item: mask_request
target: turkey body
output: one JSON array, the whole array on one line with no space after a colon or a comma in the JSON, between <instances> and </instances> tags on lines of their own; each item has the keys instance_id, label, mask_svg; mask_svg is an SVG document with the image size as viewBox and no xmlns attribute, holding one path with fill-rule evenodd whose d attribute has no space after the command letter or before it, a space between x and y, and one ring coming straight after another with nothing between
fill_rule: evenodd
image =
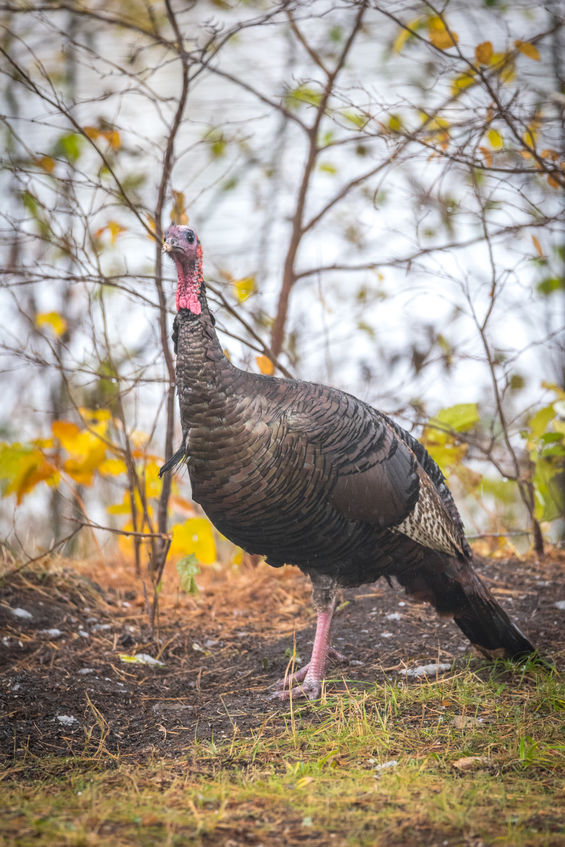
<instances>
[{"instance_id":1,"label":"turkey body","mask_svg":"<svg viewBox=\"0 0 565 847\"><path fill-rule=\"evenodd\" d=\"M248 552L261 555L272 565L294 564L311 577L318 623L311 663L293 681L304 681L299 692L311 697L318 695L328 650L328 637L337 586L354 586L393 576L413 595L432 604L441 613L449 614L474 644L486 655L524 655L534 649L476 575L459 514L440 470L420 443L385 415L346 392L318 384L248 373L232 365L222 353L203 286L198 289L198 315L188 308L178 308L173 336L177 353L176 375L184 445L166 469L182 456L187 462L193 496L219 531Z\"/></svg>"},{"instance_id":2,"label":"turkey body","mask_svg":"<svg viewBox=\"0 0 565 847\"><path fill-rule=\"evenodd\" d=\"M270 565L295 564L308 574L314 571L336 578L339 585L350 586L373 581L383 574L392 575L425 556L426 548L393 529L412 513L420 492L419 462L407 444L417 442L376 410L349 394L321 385L248 373L231 365L220 351L213 328L208 325L205 368L209 371L207 380L201 383L194 335L203 333L204 320L195 321L190 312L179 312L177 378L179 399L193 499L200 503L211 521L225 536L249 552L265 556ZM461 552L466 547L460 522L451 521L438 493L434 504L438 513L435 521L430 517L430 534L449 553ZM439 471L420 446L419 450L440 479ZM191 350L191 357L181 355L183 350ZM210 357L211 347L217 355Z\"/></svg>"}]
</instances>

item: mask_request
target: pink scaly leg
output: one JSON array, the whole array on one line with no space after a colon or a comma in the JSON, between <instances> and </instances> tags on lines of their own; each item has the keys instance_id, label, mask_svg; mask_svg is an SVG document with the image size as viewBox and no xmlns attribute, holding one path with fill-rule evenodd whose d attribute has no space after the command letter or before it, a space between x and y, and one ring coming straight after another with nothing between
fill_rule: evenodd
<instances>
[{"instance_id":1,"label":"pink scaly leg","mask_svg":"<svg viewBox=\"0 0 565 847\"><path fill-rule=\"evenodd\" d=\"M311 700L317 699L320 695L322 681L325 675L326 658L330 655L341 661L346 661L344 656L329 646L329 635L333 610L333 602L331 608L318 612L315 637L310 661L299 670L292 674L287 675L275 684L275 693L271 695L271 699L290 699L292 690L292 697L305 697ZM295 686L295 683L303 684Z\"/></svg>"},{"instance_id":2,"label":"pink scaly leg","mask_svg":"<svg viewBox=\"0 0 565 847\"><path fill-rule=\"evenodd\" d=\"M284 699L289 699L291 695L298 697L303 696L313 700L319 697L321 689L321 683L324 677L326 663L328 656L332 656L341 661L346 661L345 657L329 646L329 637L335 602L336 585L330 577L311 575L313 584L313 602L317 612L317 621L314 642L310 662L293 674L287 675L276 684L276 690L271 698ZM303 683L294 687L294 683Z\"/></svg>"}]
</instances>

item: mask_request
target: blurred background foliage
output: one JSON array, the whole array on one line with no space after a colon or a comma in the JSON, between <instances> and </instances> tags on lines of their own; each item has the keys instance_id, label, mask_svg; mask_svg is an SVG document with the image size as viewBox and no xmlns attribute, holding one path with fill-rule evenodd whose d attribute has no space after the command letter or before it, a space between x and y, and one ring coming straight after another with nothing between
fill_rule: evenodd
<instances>
[{"instance_id":1,"label":"blurred background foliage","mask_svg":"<svg viewBox=\"0 0 565 847\"><path fill-rule=\"evenodd\" d=\"M0 438L1 530L4 545L16 555L33 556L50 547L83 553L97 547L133 556L139 573L148 566L157 587L167 554L183 558L190 585L195 563L240 562L242 553L220 538L191 500L187 473L164 485L157 469L179 439L170 333L174 304L174 273L162 264L160 241L169 221L194 224L204 245L206 274L222 340L233 362L245 368L327 382L352 391L394 417L422 440L450 480L471 534L483 536L483 551L522 549L563 537L565 439L563 230L565 58L562 10L559 3L447 2L332 3L128 0L51 3L2 3L1 129L4 151L0 232L3 396Z\"/></svg>"}]
</instances>

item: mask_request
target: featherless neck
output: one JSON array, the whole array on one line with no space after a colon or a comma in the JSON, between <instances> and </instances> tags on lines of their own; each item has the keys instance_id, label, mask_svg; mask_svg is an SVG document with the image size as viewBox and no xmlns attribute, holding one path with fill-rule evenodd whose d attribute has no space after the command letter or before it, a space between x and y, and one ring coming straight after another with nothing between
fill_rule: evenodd
<instances>
[{"instance_id":1,"label":"featherless neck","mask_svg":"<svg viewBox=\"0 0 565 847\"><path fill-rule=\"evenodd\" d=\"M194 255L188 256L182 254L175 254L173 258L177 267L177 290L176 301L177 311L185 309L198 316L201 311L201 301L200 294L203 284L202 249L198 241Z\"/></svg>"},{"instance_id":2,"label":"featherless neck","mask_svg":"<svg viewBox=\"0 0 565 847\"><path fill-rule=\"evenodd\" d=\"M191 391L207 391L219 384L234 367L225 356L214 327L214 320L207 303L204 285L198 299L202 310L196 316L193 311L181 308L178 312L178 348L177 369L181 366L183 380L191 385Z\"/></svg>"}]
</instances>

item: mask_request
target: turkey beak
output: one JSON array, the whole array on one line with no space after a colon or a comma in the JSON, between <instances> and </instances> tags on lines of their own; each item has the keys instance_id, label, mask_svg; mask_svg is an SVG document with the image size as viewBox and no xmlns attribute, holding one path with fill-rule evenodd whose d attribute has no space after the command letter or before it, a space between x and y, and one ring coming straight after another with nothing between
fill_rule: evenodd
<instances>
[{"instance_id":1,"label":"turkey beak","mask_svg":"<svg viewBox=\"0 0 565 847\"><path fill-rule=\"evenodd\" d=\"M164 253L169 254L173 248L173 245L169 239L165 239L163 242L162 249L162 253Z\"/></svg>"}]
</instances>

